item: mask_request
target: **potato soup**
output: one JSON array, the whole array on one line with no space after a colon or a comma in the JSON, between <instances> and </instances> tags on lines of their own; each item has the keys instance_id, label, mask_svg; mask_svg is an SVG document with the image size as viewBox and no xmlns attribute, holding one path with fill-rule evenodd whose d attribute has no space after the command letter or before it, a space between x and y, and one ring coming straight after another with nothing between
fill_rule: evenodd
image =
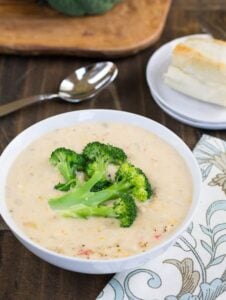
<instances>
[{"instance_id":1,"label":"potato soup","mask_svg":"<svg viewBox=\"0 0 226 300\"><path fill-rule=\"evenodd\" d=\"M90 259L108 259L124 257L144 252L160 243L175 231L178 225L182 223L189 210L192 199L192 178L184 161L174 149L160 138L146 130L130 125L114 123L83 123L72 127L58 129L41 137L24 150L16 159L9 173L6 188L7 205L14 220L30 239L48 249L64 255ZM128 228L120 228L118 220L113 218L91 217L87 219L64 218L55 211L51 209L48 203L49 199L63 194L54 189L54 185L62 180L61 176L48 161L52 151L59 147L66 147L80 153L86 144L93 141L97 141L114 145L123 149L128 156L129 161L143 170L150 182L154 192L151 200L144 202L136 202L138 209L138 215L132 226Z\"/></svg>"}]
</instances>

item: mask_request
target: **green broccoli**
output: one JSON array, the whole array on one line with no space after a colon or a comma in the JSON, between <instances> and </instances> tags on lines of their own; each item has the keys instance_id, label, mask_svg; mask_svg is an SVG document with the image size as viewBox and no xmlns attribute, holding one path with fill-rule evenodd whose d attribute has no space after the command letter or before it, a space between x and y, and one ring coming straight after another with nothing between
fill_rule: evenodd
<instances>
[{"instance_id":1,"label":"green broccoli","mask_svg":"<svg viewBox=\"0 0 226 300\"><path fill-rule=\"evenodd\" d=\"M119 219L121 228L122 227L129 227L132 225L136 218L137 214L137 207L133 198L129 195L122 195L120 199L116 200L114 203L113 208L115 215L116 218Z\"/></svg>"},{"instance_id":2,"label":"green broccoli","mask_svg":"<svg viewBox=\"0 0 226 300\"><path fill-rule=\"evenodd\" d=\"M95 192L107 187L111 185L111 181L108 177L108 168L111 164L116 166L122 164L127 158L125 152L121 149L117 147L108 144L104 144L99 142L94 142L87 144L83 151L83 155L87 162L85 171L88 178L92 177L95 172L101 171L103 175L102 179L95 184L91 190Z\"/></svg>"},{"instance_id":3,"label":"green broccoli","mask_svg":"<svg viewBox=\"0 0 226 300\"><path fill-rule=\"evenodd\" d=\"M69 149L63 148L57 148L56 150L52 152L50 159L50 163L54 166L56 166L61 174L65 180L65 182L63 183L59 183L54 187L57 189L63 191L68 191L72 186L73 188L76 184L76 179L75 172L78 171L82 171L84 168L85 164L85 160L83 156Z\"/></svg>"},{"instance_id":4,"label":"green broccoli","mask_svg":"<svg viewBox=\"0 0 226 300\"><path fill-rule=\"evenodd\" d=\"M63 13L74 16L79 16L95 14L100 14L105 12L109 10L117 3L121 1L122 0L47 0L50 6Z\"/></svg>"},{"instance_id":5,"label":"green broccoli","mask_svg":"<svg viewBox=\"0 0 226 300\"><path fill-rule=\"evenodd\" d=\"M129 193L136 199L142 202L143 202L150 198L152 194L152 189L150 184L146 176L140 168L138 168L131 164L127 162L125 162L125 163L121 165L116 174L116 181L113 185L112 188L114 188L121 191Z\"/></svg>"},{"instance_id":6,"label":"green broccoli","mask_svg":"<svg viewBox=\"0 0 226 300\"><path fill-rule=\"evenodd\" d=\"M104 144L97 142L92 142L85 147L82 154L82 163L84 159L86 164L77 164L70 175L76 176L74 170L79 170L78 166L82 166L83 171L86 175L84 180L75 180L74 185L71 190L59 197L50 199L49 204L52 209L60 211L65 216L86 218L89 216L98 216L119 218L122 227L129 227L136 217L136 206L134 200L145 201L151 197L152 193L152 188L146 176L142 170L127 162L127 157L123 150L108 144ZM113 180L109 180L108 175L108 167L114 164L118 169ZM108 205L108 200L113 200L113 206ZM58 164L54 164L59 166L59 156L57 160ZM61 174L63 169L59 168Z\"/></svg>"},{"instance_id":7,"label":"green broccoli","mask_svg":"<svg viewBox=\"0 0 226 300\"><path fill-rule=\"evenodd\" d=\"M108 144L104 144L99 142L94 142L87 144L83 151L83 155L87 158L90 163L88 163L88 169L86 170L91 176L98 168L102 167L106 168L107 165L111 163L117 165L119 165L127 159L127 156L123 150L117 147Z\"/></svg>"},{"instance_id":8,"label":"green broccoli","mask_svg":"<svg viewBox=\"0 0 226 300\"><path fill-rule=\"evenodd\" d=\"M67 209L62 211L62 215L65 217L86 218L91 216L102 217L109 217L118 219L121 227L130 227L133 223L136 218L137 214L137 207L134 200L131 196L123 194L119 199L114 201L113 206L100 205L98 206L91 206L83 204L78 204Z\"/></svg>"}]
</instances>

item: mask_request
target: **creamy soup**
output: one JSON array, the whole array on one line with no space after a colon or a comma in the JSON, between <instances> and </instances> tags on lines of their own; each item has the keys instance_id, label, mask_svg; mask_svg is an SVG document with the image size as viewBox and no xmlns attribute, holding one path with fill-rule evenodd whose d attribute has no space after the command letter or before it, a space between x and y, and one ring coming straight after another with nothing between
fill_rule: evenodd
<instances>
[{"instance_id":1,"label":"creamy soup","mask_svg":"<svg viewBox=\"0 0 226 300\"><path fill-rule=\"evenodd\" d=\"M28 147L17 157L9 173L6 189L7 204L14 220L33 241L48 249L65 255L85 258L106 259L124 257L146 251L152 247L157 245L169 236L185 218L191 204L192 194L192 185L191 176L184 161L176 151L160 138L143 129L130 125L111 123L85 123L75 126L56 130L43 136ZM87 220L70 218L65 218L59 215L49 207L48 200L63 193L54 189L54 185L62 180L57 169L50 165L49 158L52 151L59 147L65 147L80 152L87 143L93 141L98 141L111 144L120 147L127 153L129 161L144 171L151 183L155 193L150 200L143 203L137 201L138 215L132 226L128 228L120 228L118 220L111 218L92 217Z\"/></svg>"}]
</instances>

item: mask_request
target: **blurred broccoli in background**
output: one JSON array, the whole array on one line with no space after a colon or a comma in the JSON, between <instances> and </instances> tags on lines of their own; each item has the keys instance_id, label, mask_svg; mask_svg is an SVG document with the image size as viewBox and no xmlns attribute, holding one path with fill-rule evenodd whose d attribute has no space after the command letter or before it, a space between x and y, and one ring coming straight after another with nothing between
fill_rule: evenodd
<instances>
[{"instance_id":1,"label":"blurred broccoli in background","mask_svg":"<svg viewBox=\"0 0 226 300\"><path fill-rule=\"evenodd\" d=\"M104 13L112 8L116 4L122 1L120 0L37 0L39 4L47 3L52 7L57 10L65 14L73 16L78 16L91 15L100 14Z\"/></svg>"}]
</instances>

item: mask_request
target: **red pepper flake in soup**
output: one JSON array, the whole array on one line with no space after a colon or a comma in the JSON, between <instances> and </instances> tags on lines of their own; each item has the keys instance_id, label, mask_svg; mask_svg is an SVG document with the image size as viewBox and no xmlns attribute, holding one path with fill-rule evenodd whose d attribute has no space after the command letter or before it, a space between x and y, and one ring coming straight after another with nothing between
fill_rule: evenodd
<instances>
[{"instance_id":1,"label":"red pepper flake in soup","mask_svg":"<svg viewBox=\"0 0 226 300\"><path fill-rule=\"evenodd\" d=\"M161 234L156 234L155 233L154 238L158 240L159 238L160 240Z\"/></svg>"},{"instance_id":2,"label":"red pepper flake in soup","mask_svg":"<svg viewBox=\"0 0 226 300\"><path fill-rule=\"evenodd\" d=\"M81 249L78 251L78 255L84 255L88 257L92 254L95 253L90 249L83 249L85 248Z\"/></svg>"}]
</instances>

